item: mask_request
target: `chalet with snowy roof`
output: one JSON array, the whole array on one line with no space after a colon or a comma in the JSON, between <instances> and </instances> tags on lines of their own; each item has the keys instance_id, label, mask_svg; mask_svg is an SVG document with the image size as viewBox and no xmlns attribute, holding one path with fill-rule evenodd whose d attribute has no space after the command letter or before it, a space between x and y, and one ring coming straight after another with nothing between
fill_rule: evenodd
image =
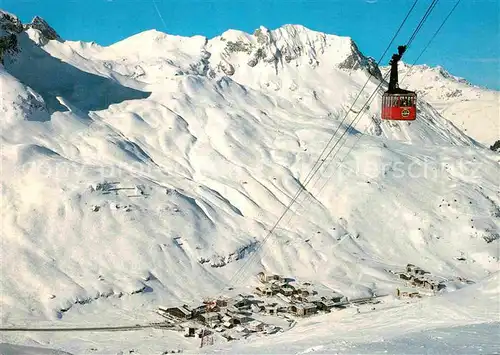
<instances>
[{"instance_id":1,"label":"chalet with snowy roof","mask_svg":"<svg viewBox=\"0 0 500 355\"><path fill-rule=\"evenodd\" d=\"M242 309L250 309L250 307L252 303L256 303L256 301L246 297L238 297L236 298L231 300L225 305L227 306L231 306L241 310Z\"/></svg>"},{"instance_id":2,"label":"chalet with snowy roof","mask_svg":"<svg viewBox=\"0 0 500 355\"><path fill-rule=\"evenodd\" d=\"M221 318L220 314L216 312L209 312L207 313L206 313L198 315L198 320L204 324L208 325L216 323L219 323Z\"/></svg>"},{"instance_id":3,"label":"chalet with snowy roof","mask_svg":"<svg viewBox=\"0 0 500 355\"><path fill-rule=\"evenodd\" d=\"M265 324L257 320L253 320L246 324L246 327L250 330L254 332L260 332L264 330L265 326Z\"/></svg>"},{"instance_id":4,"label":"chalet with snowy roof","mask_svg":"<svg viewBox=\"0 0 500 355\"><path fill-rule=\"evenodd\" d=\"M311 303L315 305L319 311L328 311L335 307L338 303L330 299L330 300L323 297L321 298L319 298L310 300L310 304Z\"/></svg>"},{"instance_id":5,"label":"chalet with snowy roof","mask_svg":"<svg viewBox=\"0 0 500 355\"><path fill-rule=\"evenodd\" d=\"M341 294L334 292L329 297L325 297L327 301L332 301L330 302L336 303L340 302L346 297Z\"/></svg>"},{"instance_id":6,"label":"chalet with snowy roof","mask_svg":"<svg viewBox=\"0 0 500 355\"><path fill-rule=\"evenodd\" d=\"M415 265L411 264L407 264L406 268L406 272L410 273L414 273L413 272L416 267Z\"/></svg>"},{"instance_id":7,"label":"chalet with snowy roof","mask_svg":"<svg viewBox=\"0 0 500 355\"><path fill-rule=\"evenodd\" d=\"M252 303L250 307L251 311L255 313L259 313L260 311L264 309L264 307L256 303Z\"/></svg>"},{"instance_id":8,"label":"chalet with snowy roof","mask_svg":"<svg viewBox=\"0 0 500 355\"><path fill-rule=\"evenodd\" d=\"M249 322L253 320L252 318L242 315L227 315L222 318L223 325L227 328L232 328L238 325L244 324Z\"/></svg>"},{"instance_id":9,"label":"chalet with snowy roof","mask_svg":"<svg viewBox=\"0 0 500 355\"><path fill-rule=\"evenodd\" d=\"M415 275L420 275L429 274L429 272L425 271L419 267L416 266L412 264L407 264L406 271L408 273Z\"/></svg>"},{"instance_id":10,"label":"chalet with snowy roof","mask_svg":"<svg viewBox=\"0 0 500 355\"><path fill-rule=\"evenodd\" d=\"M281 285L278 292L285 296L290 296L297 291L295 289L292 285L286 284L282 285Z\"/></svg>"},{"instance_id":11,"label":"chalet with snowy roof","mask_svg":"<svg viewBox=\"0 0 500 355\"><path fill-rule=\"evenodd\" d=\"M399 275L400 279L408 281L412 280L413 276L413 275L406 273L402 273Z\"/></svg>"},{"instance_id":12,"label":"chalet with snowy roof","mask_svg":"<svg viewBox=\"0 0 500 355\"><path fill-rule=\"evenodd\" d=\"M276 295L280 290L279 286L274 284L268 284L268 285L256 287L256 292L261 295L264 296L268 296L268 297Z\"/></svg>"},{"instance_id":13,"label":"chalet with snowy roof","mask_svg":"<svg viewBox=\"0 0 500 355\"><path fill-rule=\"evenodd\" d=\"M281 282L285 280L279 275L273 274L267 274L263 272L259 272L257 275L259 279L262 283L266 283L274 281Z\"/></svg>"},{"instance_id":14,"label":"chalet with snowy roof","mask_svg":"<svg viewBox=\"0 0 500 355\"><path fill-rule=\"evenodd\" d=\"M289 311L299 316L306 316L311 315L317 313L317 306L313 303L303 303L299 304L294 304L290 306Z\"/></svg>"},{"instance_id":15,"label":"chalet with snowy roof","mask_svg":"<svg viewBox=\"0 0 500 355\"><path fill-rule=\"evenodd\" d=\"M422 287L424 284L424 280L423 280L419 278L413 278L413 280L411 282L412 285L415 286Z\"/></svg>"},{"instance_id":16,"label":"chalet with snowy roof","mask_svg":"<svg viewBox=\"0 0 500 355\"><path fill-rule=\"evenodd\" d=\"M282 295L284 294L278 293L276 296L284 302L287 303L292 303L293 301L291 297L286 296Z\"/></svg>"},{"instance_id":17,"label":"chalet with snowy roof","mask_svg":"<svg viewBox=\"0 0 500 355\"><path fill-rule=\"evenodd\" d=\"M263 312L271 315L275 315L278 313L279 309L278 305L277 303L274 303L270 304L266 304L264 307Z\"/></svg>"},{"instance_id":18,"label":"chalet with snowy roof","mask_svg":"<svg viewBox=\"0 0 500 355\"><path fill-rule=\"evenodd\" d=\"M159 310L165 313L180 319L191 319L193 316L193 311L189 309L186 305L184 305L180 307L171 307L169 308L159 307Z\"/></svg>"}]
</instances>

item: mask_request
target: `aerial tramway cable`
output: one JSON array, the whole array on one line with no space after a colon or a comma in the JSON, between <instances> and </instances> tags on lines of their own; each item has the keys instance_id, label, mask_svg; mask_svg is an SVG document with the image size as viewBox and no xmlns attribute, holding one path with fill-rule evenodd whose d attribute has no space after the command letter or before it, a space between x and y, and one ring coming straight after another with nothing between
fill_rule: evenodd
<instances>
[{"instance_id":1,"label":"aerial tramway cable","mask_svg":"<svg viewBox=\"0 0 500 355\"><path fill-rule=\"evenodd\" d=\"M291 207L307 186L326 160L333 152L347 132L351 129L363 110L380 88L384 81L381 81L377 86L374 91L355 117L347 127L344 132L337 141L324 158L322 158L323 155L332 141L345 119L371 78L372 74L370 73L369 77L356 97L353 103L329 141L325 147L311 170L307 176L304 184L300 186L298 191L285 209L285 210L268 233L260 245L256 248L255 252L242 266L230 280L229 284L233 284L233 282L239 280L239 275L242 275L243 270L252 262L258 252L266 242ZM408 47L413 41L434 9L439 0L433 0L428 7L426 12L413 32L406 45ZM404 24L418 1L416 0L415 2L397 31L390 44L379 61L380 62ZM334 158L340 150L342 146L341 145L333 157ZM388 76L387 72L384 79Z\"/></svg>"},{"instance_id":2,"label":"aerial tramway cable","mask_svg":"<svg viewBox=\"0 0 500 355\"><path fill-rule=\"evenodd\" d=\"M334 133L306 178L306 182L302 185L283 213L264 239L255 252L237 272L230 281L238 280L238 275L251 263L257 252L272 234L274 230L303 191L312 178L330 155L346 133L356 124L362 111L373 98L384 81L381 81L377 86L366 102L355 117L347 127L344 132L334 145L329 151L327 155L322 159L324 153L338 131L342 123L345 119L350 111L349 109L336 130ZM429 6L426 12L412 34L406 45L408 47L410 46L425 23L439 1L440 0L433 0ZM430 44L454 10L458 4L457 3L448 16L447 16L426 47ZM413 5L391 42L392 43L404 24L406 20L418 1L417 0ZM367 81L358 94L350 109L351 109L372 76L371 73ZM360 138L359 136L357 140L354 144L344 158L345 159ZM333 160L343 146L343 143L334 155L332 159ZM389 73L385 73L384 80L385 80ZM387 49L378 63L379 63L387 51ZM327 185L324 184L320 191ZM320 164L316 167L318 163Z\"/></svg>"},{"instance_id":3,"label":"aerial tramway cable","mask_svg":"<svg viewBox=\"0 0 500 355\"><path fill-rule=\"evenodd\" d=\"M373 75L370 73L368 78L343 118L335 131L311 169L307 175L303 184L299 188L299 189L276 222L267 234L261 243L256 249L253 255L249 257L246 261L230 280L228 284L232 284L237 281L245 268L252 262L260 248L264 245L267 240L272 234L291 207L305 189L326 159L331 153L332 149L322 160L323 152L327 151L328 147L334 139L335 136L340 129L343 123L346 119L349 113L365 88ZM378 61L377 66L381 62L388 50L391 48L392 44L406 22L419 0L415 0L387 47ZM344 133L333 147L333 150L339 141L346 134ZM433 0L431 6L437 2L438 0ZM382 83L382 81L377 87L375 91L376 92ZM424 16L428 16L429 12L429 9ZM420 28L424 21L419 24ZM347 130L351 128L350 124Z\"/></svg>"},{"instance_id":4,"label":"aerial tramway cable","mask_svg":"<svg viewBox=\"0 0 500 355\"><path fill-rule=\"evenodd\" d=\"M429 6L426 12L417 26L412 35L408 41L406 45L408 47L410 46L425 23L439 1L440 0L433 0L431 4Z\"/></svg>"},{"instance_id":5,"label":"aerial tramway cable","mask_svg":"<svg viewBox=\"0 0 500 355\"><path fill-rule=\"evenodd\" d=\"M427 48L436 37L448 19L456 9L461 0L457 0L455 5L448 14L439 27L433 35L425 47L420 53L416 60L413 62L412 67L421 56ZM339 167L343 163L345 159L350 153L354 147L358 142L361 139L362 135L358 135L356 140L349 150L340 161L338 165ZM332 174L325 182L319 190L318 189L317 195L320 195L323 190L326 186L333 175ZM367 104L369 105L372 100L374 96L373 95L368 99ZM335 159L336 153L327 165L328 166ZM313 188L319 180L319 179L313 184ZM355 125L359 119L353 124ZM340 150L340 147L337 152L337 154ZM389 72L387 72L386 75L387 76Z\"/></svg>"},{"instance_id":6,"label":"aerial tramway cable","mask_svg":"<svg viewBox=\"0 0 500 355\"><path fill-rule=\"evenodd\" d=\"M457 0L457 1L444 20L426 45L419 54L410 67L401 81L402 83L404 80L410 72L416 63L427 49L439 33L449 18L453 13L458 6L461 0Z\"/></svg>"}]
</instances>

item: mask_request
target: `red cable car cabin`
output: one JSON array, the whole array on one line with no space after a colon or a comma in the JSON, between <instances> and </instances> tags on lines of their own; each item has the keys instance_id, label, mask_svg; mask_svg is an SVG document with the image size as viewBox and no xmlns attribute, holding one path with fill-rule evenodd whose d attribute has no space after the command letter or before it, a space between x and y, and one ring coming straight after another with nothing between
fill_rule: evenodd
<instances>
[{"instance_id":1,"label":"red cable car cabin","mask_svg":"<svg viewBox=\"0 0 500 355\"><path fill-rule=\"evenodd\" d=\"M382 97L382 113L381 118L387 120L406 120L410 121L416 119L416 105L417 97L416 93L409 91L405 93L391 93L387 90Z\"/></svg>"},{"instance_id":2,"label":"red cable car cabin","mask_svg":"<svg viewBox=\"0 0 500 355\"><path fill-rule=\"evenodd\" d=\"M398 54L394 54L389 64L391 65L389 88L383 95L382 100L382 109L381 118L385 120L397 120L410 121L416 119L416 112L417 96L415 92L410 91L399 88L398 79L398 71L397 67L398 63L406 49L406 46L398 46Z\"/></svg>"}]
</instances>

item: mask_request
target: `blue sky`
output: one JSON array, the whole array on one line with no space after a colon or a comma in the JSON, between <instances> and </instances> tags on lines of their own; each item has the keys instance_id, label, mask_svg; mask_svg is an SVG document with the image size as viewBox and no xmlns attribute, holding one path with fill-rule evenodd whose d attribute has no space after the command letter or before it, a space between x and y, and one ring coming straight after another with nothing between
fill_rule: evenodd
<instances>
[{"instance_id":1,"label":"blue sky","mask_svg":"<svg viewBox=\"0 0 500 355\"><path fill-rule=\"evenodd\" d=\"M230 28L251 32L262 25L272 29L288 23L299 24L323 32L352 37L365 55L372 56L378 60L414 0L255 0L251 1L231 0L61 0L0 0L0 7L20 17L23 22L28 22L36 15L45 18L63 38L70 40L94 41L102 45L107 45L148 29L155 29L172 34L188 36L198 34L213 37ZM438 36L420 59L418 64L441 65L453 74L465 78L473 83L500 90L500 56L499 52L500 34L500 0L462 0ZM440 0L433 13L404 58L406 62L413 62L457 0ZM424 12L431 0L420 0L397 42L404 43ZM387 64L390 52L382 63Z\"/></svg>"}]
</instances>

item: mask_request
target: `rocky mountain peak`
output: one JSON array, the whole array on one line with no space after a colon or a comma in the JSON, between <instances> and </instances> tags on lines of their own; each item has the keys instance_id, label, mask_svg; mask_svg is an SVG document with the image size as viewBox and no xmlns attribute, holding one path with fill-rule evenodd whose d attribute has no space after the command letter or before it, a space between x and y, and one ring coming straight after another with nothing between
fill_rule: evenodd
<instances>
[{"instance_id":1,"label":"rocky mountain peak","mask_svg":"<svg viewBox=\"0 0 500 355\"><path fill-rule=\"evenodd\" d=\"M339 64L339 68L344 69L348 69L352 70L363 69L367 70L369 73L380 80L383 80L382 74L380 70L376 61L371 57L365 57L361 52L355 42L351 39L351 53L343 62Z\"/></svg>"},{"instance_id":2,"label":"rocky mountain peak","mask_svg":"<svg viewBox=\"0 0 500 355\"><path fill-rule=\"evenodd\" d=\"M23 26L20 20L15 16L7 12L0 10L0 63L4 64L3 63L4 58L5 54L12 54L18 52L18 46L17 35L23 31Z\"/></svg>"},{"instance_id":3,"label":"rocky mountain peak","mask_svg":"<svg viewBox=\"0 0 500 355\"><path fill-rule=\"evenodd\" d=\"M16 34L22 32L23 28L23 26L20 20L14 15L9 13L2 10L0 10L0 31L1 31L0 35L4 35L7 33L12 34Z\"/></svg>"},{"instance_id":4,"label":"rocky mountain peak","mask_svg":"<svg viewBox=\"0 0 500 355\"><path fill-rule=\"evenodd\" d=\"M333 65L341 69L350 70L365 70L381 80L382 74L373 58L365 57L351 38L327 34L312 30L302 25L286 24L274 30L261 26L251 34L232 30L226 32L212 41L220 41L224 42L220 66L226 75L231 75L235 73L234 64L235 58L246 59L248 66L253 67L260 65L272 65L278 74L283 65L293 63L297 66L306 65L313 68L319 65Z\"/></svg>"},{"instance_id":5,"label":"rocky mountain peak","mask_svg":"<svg viewBox=\"0 0 500 355\"><path fill-rule=\"evenodd\" d=\"M50 40L55 40L62 41L61 37L60 37L54 29L42 18L38 16L35 16L30 24L24 25L25 29L30 29L30 28L38 31L41 33L44 44Z\"/></svg>"},{"instance_id":6,"label":"rocky mountain peak","mask_svg":"<svg viewBox=\"0 0 500 355\"><path fill-rule=\"evenodd\" d=\"M17 36L23 32L32 29L37 31L39 35L37 37L40 45L44 45L50 40L55 40L62 41L62 40L55 30L42 18L38 16L34 17L31 23L23 25L19 18L14 15L0 9L0 62L3 63L4 57L7 54L14 54L19 52L18 41Z\"/></svg>"}]
</instances>

